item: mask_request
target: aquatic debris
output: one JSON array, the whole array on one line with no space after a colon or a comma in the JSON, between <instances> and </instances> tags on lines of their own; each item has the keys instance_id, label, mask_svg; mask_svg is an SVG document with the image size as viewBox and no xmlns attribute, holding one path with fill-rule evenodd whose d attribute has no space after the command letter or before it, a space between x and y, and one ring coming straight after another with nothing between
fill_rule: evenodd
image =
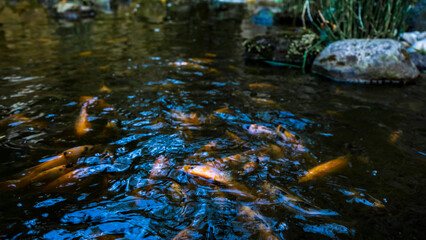
<instances>
[{"instance_id":1,"label":"aquatic debris","mask_svg":"<svg viewBox=\"0 0 426 240\"><path fill-rule=\"evenodd\" d=\"M321 178L329 174L339 171L348 166L349 162L348 157L346 156L342 156L340 157L322 164L309 170L308 171L305 175L299 178L298 182L301 183Z\"/></svg>"},{"instance_id":2,"label":"aquatic debris","mask_svg":"<svg viewBox=\"0 0 426 240\"><path fill-rule=\"evenodd\" d=\"M274 240L278 240L278 239L274 234L271 227L270 226L267 222L265 218L258 212L249 207L250 206L242 205L238 210L238 216L245 222L249 224L251 228L255 228L260 234L262 239Z\"/></svg>"},{"instance_id":3,"label":"aquatic debris","mask_svg":"<svg viewBox=\"0 0 426 240\"><path fill-rule=\"evenodd\" d=\"M250 83L252 84L248 84L249 88L259 88L274 89L278 87L276 86L271 84L261 83Z\"/></svg>"}]
</instances>

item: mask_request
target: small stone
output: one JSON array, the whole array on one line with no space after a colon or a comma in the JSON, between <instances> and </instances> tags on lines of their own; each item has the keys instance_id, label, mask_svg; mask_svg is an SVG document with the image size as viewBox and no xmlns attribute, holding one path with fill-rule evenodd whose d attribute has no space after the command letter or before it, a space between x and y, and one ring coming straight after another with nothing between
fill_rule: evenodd
<instances>
[{"instance_id":1,"label":"small stone","mask_svg":"<svg viewBox=\"0 0 426 240\"><path fill-rule=\"evenodd\" d=\"M389 39L350 39L335 42L326 47L315 60L312 67L312 72L316 73L337 81L353 82L358 83L367 83L410 82L415 80L420 74L403 45L397 41Z\"/></svg>"},{"instance_id":2,"label":"small stone","mask_svg":"<svg viewBox=\"0 0 426 240\"><path fill-rule=\"evenodd\" d=\"M407 32L403 33L400 35L401 39L402 39L407 42L411 45L412 45L418 40L418 36L421 34L417 31L413 32Z\"/></svg>"},{"instance_id":3,"label":"small stone","mask_svg":"<svg viewBox=\"0 0 426 240\"><path fill-rule=\"evenodd\" d=\"M420 53L425 54L426 52L426 39L422 39L424 40L417 41L417 42L413 44L412 48L416 51Z\"/></svg>"}]
</instances>

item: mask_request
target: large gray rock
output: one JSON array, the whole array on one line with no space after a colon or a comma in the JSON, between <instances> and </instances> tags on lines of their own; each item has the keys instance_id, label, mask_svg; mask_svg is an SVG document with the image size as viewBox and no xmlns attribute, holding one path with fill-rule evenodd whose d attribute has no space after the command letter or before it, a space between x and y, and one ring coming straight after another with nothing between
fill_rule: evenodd
<instances>
[{"instance_id":1,"label":"large gray rock","mask_svg":"<svg viewBox=\"0 0 426 240\"><path fill-rule=\"evenodd\" d=\"M365 83L394 83L403 82L405 83L413 81L419 77L420 73L416 67L412 62L409 55L401 43L390 39L375 39L371 40L365 39L349 39L335 42L326 47L314 61L312 68L313 72L337 81L341 81Z\"/></svg>"}]
</instances>

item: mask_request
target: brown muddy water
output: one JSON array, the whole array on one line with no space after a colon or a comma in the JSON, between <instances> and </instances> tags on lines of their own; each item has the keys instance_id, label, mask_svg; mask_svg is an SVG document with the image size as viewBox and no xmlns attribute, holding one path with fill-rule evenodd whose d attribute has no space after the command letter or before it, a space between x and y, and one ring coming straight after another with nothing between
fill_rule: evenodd
<instances>
[{"instance_id":1,"label":"brown muddy water","mask_svg":"<svg viewBox=\"0 0 426 240\"><path fill-rule=\"evenodd\" d=\"M0 30L0 192L0 238L10 239L174 239L254 239L425 239L426 200L426 84L424 80L409 86L365 86L335 83L310 74L303 74L300 70L245 63L241 43L252 30L246 4L200 4L177 8L154 4L145 13L133 3L120 5L111 14L98 14L95 19L75 22L56 21L48 17L45 9L35 5L23 13L12 7L3 7ZM40 164L54 157L63 158L62 151L84 145L95 145L89 152L68 154L62 170L42 169ZM317 172L322 178L302 178L310 169L337 158L345 161L324 172ZM296 135L296 139L272 130L280 125ZM255 126L268 127L263 135L253 131ZM192 165L201 165L203 171L194 173L198 168Z\"/></svg>"}]
</instances>

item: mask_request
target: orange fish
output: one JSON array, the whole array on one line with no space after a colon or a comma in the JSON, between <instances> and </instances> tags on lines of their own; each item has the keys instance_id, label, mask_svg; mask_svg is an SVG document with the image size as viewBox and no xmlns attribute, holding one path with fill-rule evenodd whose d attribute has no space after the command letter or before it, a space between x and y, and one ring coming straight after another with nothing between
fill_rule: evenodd
<instances>
[{"instance_id":1,"label":"orange fish","mask_svg":"<svg viewBox=\"0 0 426 240\"><path fill-rule=\"evenodd\" d=\"M103 165L99 165L80 168L74 170L67 173L52 181L45 186L43 188L44 191L50 191L56 189L73 185L81 181L85 178L89 177L95 174L98 174L102 172L110 166L112 165L108 164L105 164Z\"/></svg>"},{"instance_id":2,"label":"orange fish","mask_svg":"<svg viewBox=\"0 0 426 240\"><path fill-rule=\"evenodd\" d=\"M217 55L213 53L207 53L209 52L205 53L205 56L208 57L216 57Z\"/></svg>"},{"instance_id":3,"label":"orange fish","mask_svg":"<svg viewBox=\"0 0 426 240\"><path fill-rule=\"evenodd\" d=\"M246 143L246 142L239 137L235 134L229 131L227 131L226 130L225 135L233 140L237 143L242 145Z\"/></svg>"},{"instance_id":4,"label":"orange fish","mask_svg":"<svg viewBox=\"0 0 426 240\"><path fill-rule=\"evenodd\" d=\"M256 170L258 166L258 162L256 161L250 161L246 163L243 167L243 174L247 174L252 172Z\"/></svg>"},{"instance_id":5,"label":"orange fish","mask_svg":"<svg viewBox=\"0 0 426 240\"><path fill-rule=\"evenodd\" d=\"M206 64L214 62L214 60L213 59L203 58L190 58L190 60L197 63Z\"/></svg>"},{"instance_id":6,"label":"orange fish","mask_svg":"<svg viewBox=\"0 0 426 240\"><path fill-rule=\"evenodd\" d=\"M227 174L211 166L205 165L187 165L183 167L181 169L191 175L201 177L205 179L211 180L225 184L230 183L231 179Z\"/></svg>"},{"instance_id":7,"label":"orange fish","mask_svg":"<svg viewBox=\"0 0 426 240\"><path fill-rule=\"evenodd\" d=\"M15 188L22 188L32 183L45 183L49 181L53 180L65 174L73 169L71 166L63 165L59 165L61 166L54 167L41 172L37 174L32 174L28 176L26 176L18 180L12 180L13 184L9 185L14 187Z\"/></svg>"},{"instance_id":8,"label":"orange fish","mask_svg":"<svg viewBox=\"0 0 426 240\"><path fill-rule=\"evenodd\" d=\"M75 128L76 134L77 136L81 136L87 133L92 130L90 122L88 120L87 108L87 104L84 104L82 108L78 118L75 124Z\"/></svg>"},{"instance_id":9,"label":"orange fish","mask_svg":"<svg viewBox=\"0 0 426 240\"><path fill-rule=\"evenodd\" d=\"M87 51L79 53L79 56L87 56L92 55L92 51Z\"/></svg>"},{"instance_id":10,"label":"orange fish","mask_svg":"<svg viewBox=\"0 0 426 240\"><path fill-rule=\"evenodd\" d=\"M27 123L33 120L29 118L20 113L15 113L17 114L14 114L1 120L0 123L0 127L5 127L13 123Z\"/></svg>"},{"instance_id":11,"label":"orange fish","mask_svg":"<svg viewBox=\"0 0 426 240\"><path fill-rule=\"evenodd\" d=\"M172 110L172 116L177 119L178 119L184 123L185 124L191 125L194 126L198 126L202 124L202 120L198 117L196 113L191 113L189 116L185 114L178 110Z\"/></svg>"},{"instance_id":12,"label":"orange fish","mask_svg":"<svg viewBox=\"0 0 426 240\"><path fill-rule=\"evenodd\" d=\"M403 132L402 130L397 130L393 132L392 132L389 137L389 142L393 144L394 144L398 141L401 136Z\"/></svg>"},{"instance_id":13,"label":"orange fish","mask_svg":"<svg viewBox=\"0 0 426 240\"><path fill-rule=\"evenodd\" d=\"M266 88L273 89L278 87L276 86L271 84L259 83L252 83L248 85L250 89L251 88Z\"/></svg>"},{"instance_id":14,"label":"orange fish","mask_svg":"<svg viewBox=\"0 0 426 240\"><path fill-rule=\"evenodd\" d=\"M250 98L254 101L260 104L266 104L271 105L275 107L280 109L282 107L275 102L275 101L267 99L261 98Z\"/></svg>"},{"instance_id":15,"label":"orange fish","mask_svg":"<svg viewBox=\"0 0 426 240\"><path fill-rule=\"evenodd\" d=\"M101 88L98 90L101 92L111 93L113 91L109 88L104 84L103 84Z\"/></svg>"},{"instance_id":16,"label":"orange fish","mask_svg":"<svg viewBox=\"0 0 426 240\"><path fill-rule=\"evenodd\" d=\"M347 156L342 156L340 157L322 164L309 170L308 171L305 175L299 178L298 182L301 183L309 181L316 179L321 178L327 175L341 170L347 166L348 166L349 161Z\"/></svg>"},{"instance_id":17,"label":"orange fish","mask_svg":"<svg viewBox=\"0 0 426 240\"><path fill-rule=\"evenodd\" d=\"M47 178L53 179L55 174L60 174L72 169L70 165L76 164L79 157L84 154L92 152L96 147L89 145L85 145L69 149L58 155L54 157L48 159L44 162L36 166L30 168L26 170L18 180L10 180L3 183L2 184L6 183L8 185L14 184L13 188L19 187L23 187L33 182L40 182Z\"/></svg>"},{"instance_id":18,"label":"orange fish","mask_svg":"<svg viewBox=\"0 0 426 240\"><path fill-rule=\"evenodd\" d=\"M44 171L51 168L56 167L61 165L74 164L77 162L78 158L82 156L83 154L92 153L96 150L96 146L90 145L85 145L77 147L76 147L69 149L54 157L38 165L31 168L30 169L31 172L38 172Z\"/></svg>"},{"instance_id":19,"label":"orange fish","mask_svg":"<svg viewBox=\"0 0 426 240\"><path fill-rule=\"evenodd\" d=\"M221 108L214 111L214 113L225 113L229 114L230 113L230 109L227 107L223 107L225 108Z\"/></svg>"},{"instance_id":20,"label":"orange fish","mask_svg":"<svg viewBox=\"0 0 426 240\"><path fill-rule=\"evenodd\" d=\"M241 206L238 211L238 216L244 220L246 222L253 227L257 228L261 236L261 239L275 240L279 239L274 235L272 230L268 223L266 221L264 217L254 210L248 206Z\"/></svg>"}]
</instances>

